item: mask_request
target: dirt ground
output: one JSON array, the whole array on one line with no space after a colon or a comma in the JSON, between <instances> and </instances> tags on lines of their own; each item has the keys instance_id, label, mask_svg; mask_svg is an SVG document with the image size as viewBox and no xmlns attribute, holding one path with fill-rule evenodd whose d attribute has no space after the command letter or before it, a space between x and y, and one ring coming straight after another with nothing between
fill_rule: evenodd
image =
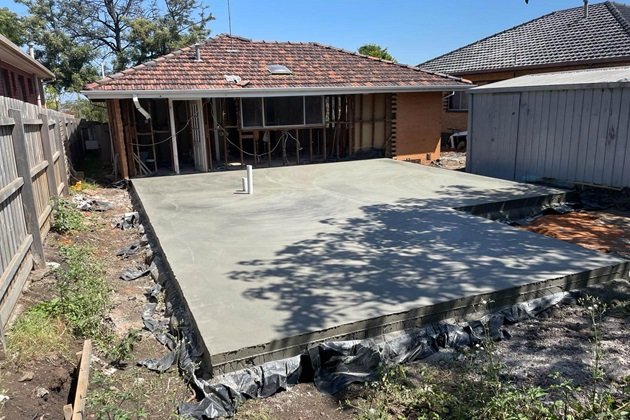
<instances>
[{"instance_id":1,"label":"dirt ground","mask_svg":"<svg viewBox=\"0 0 630 420\"><path fill-rule=\"evenodd\" d=\"M164 373L158 374L135 364L140 359L163 356L167 351L148 331L144 330L141 315L147 300L144 292L154 284L151 275L127 282L119 279L120 272L142 262L145 254L141 253L125 258L115 256L118 250L139 240L141 236L137 228L123 230L112 226L112 222L133 208L128 192L122 189L98 188L79 192L85 196L113 203L113 208L103 212L82 212L89 227L88 231L65 235L50 232L46 239L45 248L47 262L61 262L59 247L63 244L90 244L95 250L96 256L105 268L105 276L111 291L112 300L106 322L117 336L124 337L130 329L140 330L140 341L136 343L130 360L125 366L113 367L97 349L92 358L88 396L88 418L152 418L163 419L174 418L178 404L190 397L190 392L178 373L175 367ZM68 403L76 373L76 353L82 349L82 340L73 340L67 348L35 360L21 360L16 363L15 355L3 353L0 365L0 393L9 398L0 409L0 419L63 419L63 406ZM55 276L50 269L33 270L15 311L14 318L36 303L51 299L54 293ZM39 398L38 392L43 393L42 389L48 392ZM11 340L10 330L7 339Z\"/></svg>"},{"instance_id":2,"label":"dirt ground","mask_svg":"<svg viewBox=\"0 0 630 420\"><path fill-rule=\"evenodd\" d=\"M430 163L431 166L439 167L441 168L453 170L464 170L466 165L466 152L454 151L442 151L440 157L440 158Z\"/></svg>"}]
</instances>

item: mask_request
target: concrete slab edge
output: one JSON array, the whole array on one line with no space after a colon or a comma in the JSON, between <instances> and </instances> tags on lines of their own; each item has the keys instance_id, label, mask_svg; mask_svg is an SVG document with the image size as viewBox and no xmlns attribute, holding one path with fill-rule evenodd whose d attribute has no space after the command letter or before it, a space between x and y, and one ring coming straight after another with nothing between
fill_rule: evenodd
<instances>
[{"instance_id":1,"label":"concrete slab edge","mask_svg":"<svg viewBox=\"0 0 630 420\"><path fill-rule=\"evenodd\" d=\"M222 374L250 367L274 360L289 358L303 353L308 347L322 342L336 340L358 340L377 337L383 334L419 327L449 319L469 320L510 307L515 304L560 292L584 288L591 285L602 283L621 278L630 280L630 261L618 264L507 289L422 307L403 312L337 326L316 332L290 337L255 346L240 349L236 351L217 354L211 356L212 369L214 374ZM485 305L483 301L492 303Z\"/></svg>"}]
</instances>

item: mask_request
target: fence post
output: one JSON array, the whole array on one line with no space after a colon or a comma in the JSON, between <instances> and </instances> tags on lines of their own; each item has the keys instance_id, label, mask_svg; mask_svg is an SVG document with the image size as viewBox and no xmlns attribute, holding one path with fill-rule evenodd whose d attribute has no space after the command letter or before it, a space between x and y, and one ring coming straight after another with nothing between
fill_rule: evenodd
<instances>
[{"instance_id":1,"label":"fence post","mask_svg":"<svg viewBox=\"0 0 630 420\"><path fill-rule=\"evenodd\" d=\"M60 157L60 162L62 175L63 185L64 183L63 192L64 194L68 194L69 185L68 172L66 164L66 153L64 137L67 137L67 132L66 121L65 117L57 119L57 124L58 130L55 131L59 134L57 141L58 147L61 154Z\"/></svg>"},{"instance_id":2,"label":"fence post","mask_svg":"<svg viewBox=\"0 0 630 420\"><path fill-rule=\"evenodd\" d=\"M51 197L55 197L58 196L57 185L58 187L58 181L55 176L54 159L50 142L49 123L48 117L46 113L40 113L39 116L42 121L41 131L41 138L44 156L48 163L47 171L48 185ZM60 153L60 159L62 156Z\"/></svg>"},{"instance_id":3,"label":"fence post","mask_svg":"<svg viewBox=\"0 0 630 420\"><path fill-rule=\"evenodd\" d=\"M9 109L9 116L14 119L14 126L12 136L16 167L18 175L23 179L23 185L21 190L21 194L27 228L33 239L31 250L35 266L42 267L45 263L43 244L35 202L33 187L25 141L26 141L24 126L21 111L14 109Z\"/></svg>"}]
</instances>

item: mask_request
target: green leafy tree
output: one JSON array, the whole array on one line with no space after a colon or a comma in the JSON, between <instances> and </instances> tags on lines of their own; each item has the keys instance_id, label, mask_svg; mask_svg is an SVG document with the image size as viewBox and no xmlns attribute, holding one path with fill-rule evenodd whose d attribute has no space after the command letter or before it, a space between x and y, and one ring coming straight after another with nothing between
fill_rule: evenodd
<instances>
[{"instance_id":1,"label":"green leafy tree","mask_svg":"<svg viewBox=\"0 0 630 420\"><path fill-rule=\"evenodd\" d=\"M105 104L93 102L79 95L78 94L76 100L65 101L63 105L65 113L66 111L74 115L78 118L84 119L88 121L103 122L107 122L107 111L104 105Z\"/></svg>"},{"instance_id":2,"label":"green leafy tree","mask_svg":"<svg viewBox=\"0 0 630 420\"><path fill-rule=\"evenodd\" d=\"M27 32L24 24L23 19L6 7L2 7L0 10L0 33L19 46L24 45L27 41Z\"/></svg>"},{"instance_id":3,"label":"green leafy tree","mask_svg":"<svg viewBox=\"0 0 630 420\"><path fill-rule=\"evenodd\" d=\"M208 24L213 18L200 0L164 0L160 7L152 0L16 0L27 6L29 15L24 21L30 32L30 40L36 44L36 57L57 75L54 85L58 92L79 90L87 83L98 78L98 68L103 62L110 63L115 72L131 65L135 65L207 37L209 33Z\"/></svg>"},{"instance_id":4,"label":"green leafy tree","mask_svg":"<svg viewBox=\"0 0 630 420\"><path fill-rule=\"evenodd\" d=\"M382 47L376 44L366 44L358 48L358 53L365 55L374 57L389 61L396 62L393 56L388 52L387 48Z\"/></svg>"}]
</instances>

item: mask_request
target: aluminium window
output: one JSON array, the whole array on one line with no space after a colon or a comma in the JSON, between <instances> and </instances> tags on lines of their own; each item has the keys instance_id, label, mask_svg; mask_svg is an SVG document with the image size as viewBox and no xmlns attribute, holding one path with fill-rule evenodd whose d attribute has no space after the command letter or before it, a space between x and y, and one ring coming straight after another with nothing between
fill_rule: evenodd
<instances>
[{"instance_id":1,"label":"aluminium window","mask_svg":"<svg viewBox=\"0 0 630 420\"><path fill-rule=\"evenodd\" d=\"M323 97L319 96L288 96L286 97L245 98L241 98L241 124L243 128L293 127L297 126L320 125L324 124Z\"/></svg>"},{"instance_id":2,"label":"aluminium window","mask_svg":"<svg viewBox=\"0 0 630 420\"><path fill-rule=\"evenodd\" d=\"M465 91L455 91L448 99L448 111L468 111L468 93Z\"/></svg>"}]
</instances>

